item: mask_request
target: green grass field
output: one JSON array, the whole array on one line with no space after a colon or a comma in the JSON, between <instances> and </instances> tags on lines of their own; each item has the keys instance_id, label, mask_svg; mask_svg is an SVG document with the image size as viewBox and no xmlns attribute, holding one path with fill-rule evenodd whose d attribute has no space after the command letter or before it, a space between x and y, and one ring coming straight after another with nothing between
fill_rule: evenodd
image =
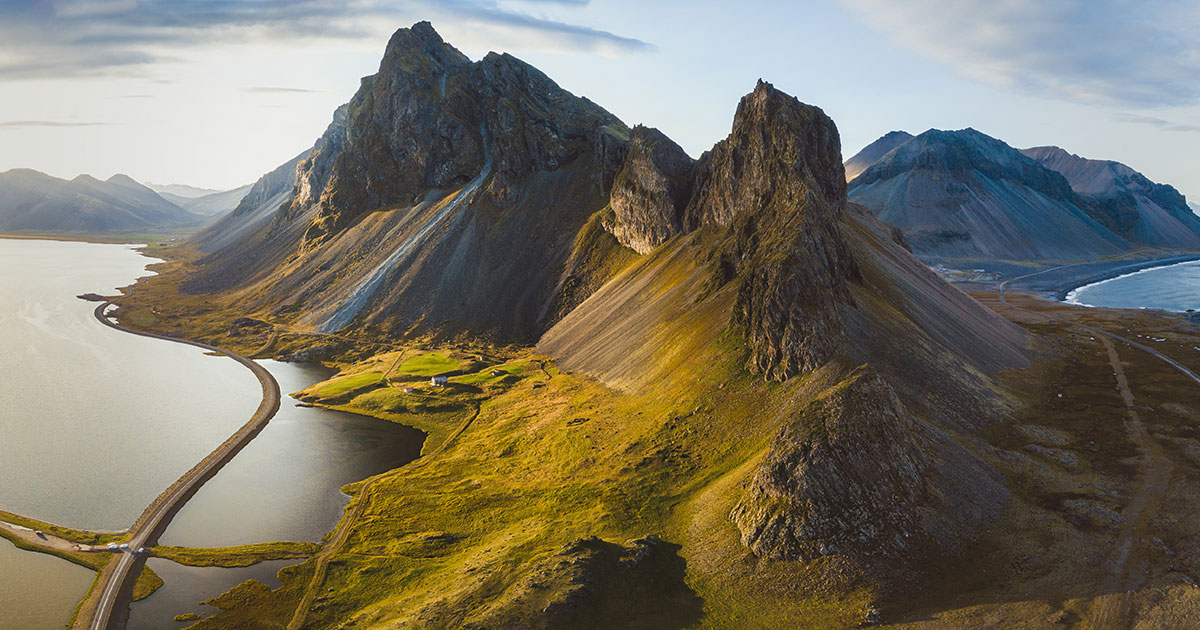
<instances>
[{"instance_id":1,"label":"green grass field","mask_svg":"<svg viewBox=\"0 0 1200 630\"><path fill-rule=\"evenodd\" d=\"M318 396L326 398L334 398L381 384L383 379L383 374L379 372L366 372L333 379L324 383L314 391Z\"/></svg>"},{"instance_id":2,"label":"green grass field","mask_svg":"<svg viewBox=\"0 0 1200 630\"><path fill-rule=\"evenodd\" d=\"M448 357L443 354L434 352L411 357L403 361L395 368L397 373L415 376L433 376L440 375L460 369L463 364L459 361Z\"/></svg>"}]
</instances>

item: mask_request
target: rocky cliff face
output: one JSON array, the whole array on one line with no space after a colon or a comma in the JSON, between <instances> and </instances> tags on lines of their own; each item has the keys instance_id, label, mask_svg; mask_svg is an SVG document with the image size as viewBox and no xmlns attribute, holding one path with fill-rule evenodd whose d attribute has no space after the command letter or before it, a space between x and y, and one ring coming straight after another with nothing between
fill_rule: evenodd
<instances>
[{"instance_id":1,"label":"rocky cliff face","mask_svg":"<svg viewBox=\"0 0 1200 630\"><path fill-rule=\"evenodd\" d=\"M392 36L377 74L364 79L353 100L338 110L325 134L288 174L286 194L264 184L258 192L205 243L220 243L186 287L190 290L236 289L247 293L247 306L295 316L299 323L329 332L364 323L395 332L471 333L507 341L535 339L557 317L584 298L579 289L603 282L626 250L610 238L581 238L581 233L608 204L611 186L627 152L630 129L602 108L564 90L539 71L510 55L492 53L475 63L441 39L428 23L419 23Z\"/></svg>"},{"instance_id":2,"label":"rocky cliff face","mask_svg":"<svg viewBox=\"0 0 1200 630\"><path fill-rule=\"evenodd\" d=\"M621 135L625 125L602 108L566 92L538 70L510 55L491 53L476 63L442 40L429 23L421 22L392 36L377 74L364 79L359 91L346 107L346 133L330 139L299 167L297 192L290 214L294 216L316 203L320 209L305 235L305 247L315 247L344 230L369 212L414 203L431 190L451 190L486 178L483 190L502 206L516 202L522 182L535 172L556 170L584 153L603 152L605 127Z\"/></svg>"},{"instance_id":3,"label":"rocky cliff face","mask_svg":"<svg viewBox=\"0 0 1200 630\"><path fill-rule=\"evenodd\" d=\"M980 525L997 514L1009 496L993 471L945 440L939 440L931 429L909 414L894 391L872 368L864 365L815 399L778 432L766 457L731 514L745 545L760 557L778 560L811 560L826 556L840 556L863 568L874 562L878 568L904 566L894 562L917 554L955 552L963 540L975 535Z\"/></svg>"},{"instance_id":4,"label":"rocky cliff face","mask_svg":"<svg viewBox=\"0 0 1200 630\"><path fill-rule=\"evenodd\" d=\"M642 254L647 253L681 231L684 209L691 195L693 160L676 144L658 130L638 125L633 129L627 155L615 179L611 194L611 204L616 219L610 230L620 243Z\"/></svg>"},{"instance_id":5,"label":"rocky cliff face","mask_svg":"<svg viewBox=\"0 0 1200 630\"><path fill-rule=\"evenodd\" d=\"M1081 196L1095 208L1093 214L1119 234L1134 242L1167 247L1200 247L1200 222L1191 211L1184 196L1171 186L1156 183L1128 166L1114 161L1087 159L1070 153L1058 147L1046 146L1022 150L1023 154L1065 177L1074 191Z\"/></svg>"},{"instance_id":6,"label":"rocky cliff face","mask_svg":"<svg viewBox=\"0 0 1200 630\"><path fill-rule=\"evenodd\" d=\"M749 368L769 378L782 380L825 363L845 340L838 307L851 302L846 283L857 279L859 273L840 232L838 220L845 203L846 186L836 125L818 108L804 104L760 81L755 90L740 101L731 134L698 161L694 196L685 213L685 223L690 227L713 226L727 233L720 255L725 269L742 280L733 321L745 331L750 347Z\"/></svg>"},{"instance_id":7,"label":"rocky cliff face","mask_svg":"<svg viewBox=\"0 0 1200 630\"><path fill-rule=\"evenodd\" d=\"M808 560L835 554L897 554L910 545L913 534L920 534L918 506L925 498L924 479L931 465L929 438L902 406L894 391L870 368L861 369L814 401L778 433L767 456L731 516L742 533L742 541L759 556L773 559Z\"/></svg>"}]
</instances>

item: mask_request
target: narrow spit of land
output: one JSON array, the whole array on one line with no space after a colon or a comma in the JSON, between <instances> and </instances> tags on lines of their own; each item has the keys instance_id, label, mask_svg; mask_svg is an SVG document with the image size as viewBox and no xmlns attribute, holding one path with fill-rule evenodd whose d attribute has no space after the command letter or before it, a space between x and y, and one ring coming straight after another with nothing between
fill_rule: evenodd
<instances>
[{"instance_id":1,"label":"narrow spit of land","mask_svg":"<svg viewBox=\"0 0 1200 630\"><path fill-rule=\"evenodd\" d=\"M132 526L127 541L131 552L119 553L100 573L93 588L81 605L73 628L93 630L107 630L122 626L118 621L123 615L145 556L133 552L142 547L152 545L178 511L196 491L263 429L280 407L280 390L278 384L269 371L246 357L207 344L129 329L115 322L105 314L112 302L105 301L94 310L95 317L106 326L135 335L186 344L234 359L253 372L261 384L263 395L259 406L249 420L234 434L157 497Z\"/></svg>"}]
</instances>

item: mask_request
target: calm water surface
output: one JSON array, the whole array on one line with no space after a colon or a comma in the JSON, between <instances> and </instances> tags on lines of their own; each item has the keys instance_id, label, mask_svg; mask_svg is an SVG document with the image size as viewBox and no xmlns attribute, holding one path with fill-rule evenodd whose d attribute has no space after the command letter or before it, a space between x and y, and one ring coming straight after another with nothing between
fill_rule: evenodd
<instances>
[{"instance_id":1,"label":"calm water surface","mask_svg":"<svg viewBox=\"0 0 1200 630\"><path fill-rule=\"evenodd\" d=\"M0 239L0 296L4 297L0 326L0 508L65 525L94 529L122 529L128 526L158 494L244 423L260 401L261 389L251 373L230 359L207 356L198 348L135 336L101 326L92 315L95 304L74 297L85 292L109 293L145 274L144 265L153 261L124 246L44 241Z\"/></svg>"},{"instance_id":2,"label":"calm water surface","mask_svg":"<svg viewBox=\"0 0 1200 630\"><path fill-rule=\"evenodd\" d=\"M1090 306L1117 308L1152 308L1180 312L1190 309L1200 309L1200 261L1148 269L1085 286L1070 292L1067 297L1068 302Z\"/></svg>"},{"instance_id":3,"label":"calm water surface","mask_svg":"<svg viewBox=\"0 0 1200 630\"><path fill-rule=\"evenodd\" d=\"M44 630L64 627L76 605L91 584L95 574L91 571L51 556L21 551L12 546L7 540L0 539L0 630Z\"/></svg>"},{"instance_id":4,"label":"calm water surface","mask_svg":"<svg viewBox=\"0 0 1200 630\"><path fill-rule=\"evenodd\" d=\"M130 335L104 327L93 318L94 304L73 297L84 292L109 293L143 275L148 260L126 246L0 239L0 294L6 301L0 312L0 504L0 508L67 525L96 529L125 529L157 494L235 431L257 407L261 392L254 375L230 359L206 356L200 349ZM395 467L417 457L424 435L414 429L350 414L298 407L288 397L265 430L203 487L175 519L163 537L163 544L218 546L277 540L317 540L332 528L347 500L338 487ZM52 557L20 551L0 541L0 630L27 630L60 627L91 582L93 573ZM270 583L280 563L266 563L247 569L194 569L152 559L151 566L162 571L168 587L133 608L141 627L177 627L171 617L251 577ZM286 394L326 378L324 368L265 361Z\"/></svg>"},{"instance_id":5,"label":"calm water surface","mask_svg":"<svg viewBox=\"0 0 1200 630\"><path fill-rule=\"evenodd\" d=\"M189 567L158 558L150 558L146 564L164 579L165 585L149 598L131 606L128 630L166 630L185 627L196 622L175 622L174 617L188 612L206 617L216 613L217 609L202 602L218 596L241 583L253 579L276 589L281 583L276 576L278 570L289 564L295 564L294 560L268 561L250 567L231 569Z\"/></svg>"},{"instance_id":6,"label":"calm water surface","mask_svg":"<svg viewBox=\"0 0 1200 630\"><path fill-rule=\"evenodd\" d=\"M219 547L280 540L317 542L334 527L349 499L339 487L397 467L418 457L425 435L416 429L364 416L316 408L298 407L287 395L330 377L334 372L321 366L262 361L279 383L284 396L279 411L266 428L192 498L172 522L160 540L161 544L196 547Z\"/></svg>"}]
</instances>

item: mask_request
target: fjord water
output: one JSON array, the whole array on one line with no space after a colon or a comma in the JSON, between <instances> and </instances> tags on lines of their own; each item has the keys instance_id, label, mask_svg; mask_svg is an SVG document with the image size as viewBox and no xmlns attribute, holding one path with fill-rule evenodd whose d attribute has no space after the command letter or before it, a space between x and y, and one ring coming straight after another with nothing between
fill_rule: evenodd
<instances>
[{"instance_id":1,"label":"fjord water","mask_svg":"<svg viewBox=\"0 0 1200 630\"><path fill-rule=\"evenodd\" d=\"M95 305L74 297L85 292L109 293L143 275L150 260L123 246L62 242L0 239L0 294L6 298L0 313L0 334L5 350L0 356L0 376L4 381L0 418L0 508L68 526L113 530L127 528L157 495L241 425L256 407L262 394L256 379L231 359L206 356L201 349L132 335L104 327L92 317Z\"/></svg>"},{"instance_id":2,"label":"fjord water","mask_svg":"<svg viewBox=\"0 0 1200 630\"><path fill-rule=\"evenodd\" d=\"M146 564L164 580L164 585L149 598L132 604L127 630L160 630L186 627L195 621L177 622L173 620L175 616L189 613L205 617L217 612L216 608L203 602L221 595L235 586L249 580L255 580L276 589L281 581L275 576L279 569L298 562L294 560L267 561L248 567L231 569L190 567L159 558L149 558Z\"/></svg>"},{"instance_id":3,"label":"fjord water","mask_svg":"<svg viewBox=\"0 0 1200 630\"><path fill-rule=\"evenodd\" d=\"M95 574L91 571L51 556L26 552L17 549L6 540L0 539L0 630L41 630L65 627L74 607L92 582Z\"/></svg>"},{"instance_id":4,"label":"fjord water","mask_svg":"<svg viewBox=\"0 0 1200 630\"><path fill-rule=\"evenodd\" d=\"M425 435L416 429L350 413L300 406L286 395L331 377L334 372L318 365L292 364L269 360L259 362L275 376L284 395L279 411L259 436L252 441L187 503L161 537L161 544L194 547L220 547L281 540L317 542L335 526L349 500L339 487L403 465L419 456Z\"/></svg>"},{"instance_id":5,"label":"fjord water","mask_svg":"<svg viewBox=\"0 0 1200 630\"><path fill-rule=\"evenodd\" d=\"M1083 305L1116 308L1151 308L1179 312L1189 309L1200 309L1200 261L1196 261L1143 270L1081 287L1068 293L1067 302Z\"/></svg>"},{"instance_id":6,"label":"fjord water","mask_svg":"<svg viewBox=\"0 0 1200 630\"><path fill-rule=\"evenodd\" d=\"M109 293L143 275L150 260L127 246L45 241L0 239L0 293L7 301L0 313L0 379L0 508L61 524L91 529L122 529L130 525L155 496L236 430L257 407L261 394L257 380L242 365L186 345L135 336L105 327L93 318L94 305L74 297L85 292ZM347 499L338 487L402 464L417 456L424 436L414 429L350 414L296 407L286 396L280 411L267 428L213 478L176 517L164 536L165 544L223 545L274 540L317 540L335 524ZM28 630L61 627L91 582L93 573L52 557L20 551L0 541L0 630ZM266 361L286 395L327 377L325 368ZM199 596L216 583L232 587L245 578L235 570L208 569L193 589L176 583L151 609L168 599Z\"/></svg>"},{"instance_id":7,"label":"fjord water","mask_svg":"<svg viewBox=\"0 0 1200 630\"><path fill-rule=\"evenodd\" d=\"M339 487L400 466L419 456L425 435L416 429L344 412L297 406L286 395L330 377L333 371L318 365L260 361L276 378L284 395L279 411L266 428L195 495L175 517L160 539L160 544L194 547L220 547L281 540L317 542L335 526L349 500ZM165 580L165 588L131 607L130 630L171 628L187 625L174 622L174 616L185 613L212 614L215 608L197 605L251 578L276 587L275 571L298 560L266 562L246 568L230 569L185 567L156 557L147 563Z\"/></svg>"}]
</instances>

